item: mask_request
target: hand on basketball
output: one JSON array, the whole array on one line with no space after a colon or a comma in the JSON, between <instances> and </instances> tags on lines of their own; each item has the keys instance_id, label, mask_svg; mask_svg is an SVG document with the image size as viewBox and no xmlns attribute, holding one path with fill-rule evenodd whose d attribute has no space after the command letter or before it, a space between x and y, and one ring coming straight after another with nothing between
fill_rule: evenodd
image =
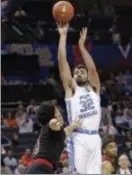
<instances>
[{"instance_id":1,"label":"hand on basketball","mask_svg":"<svg viewBox=\"0 0 132 175\"><path fill-rule=\"evenodd\" d=\"M67 35L68 29L69 28L69 24L67 23L68 24L57 23L58 29L60 35Z\"/></svg>"},{"instance_id":2,"label":"hand on basketball","mask_svg":"<svg viewBox=\"0 0 132 175\"><path fill-rule=\"evenodd\" d=\"M85 27L86 28L82 28L82 31L81 29L80 34L79 45L84 45L87 37L87 28Z\"/></svg>"}]
</instances>

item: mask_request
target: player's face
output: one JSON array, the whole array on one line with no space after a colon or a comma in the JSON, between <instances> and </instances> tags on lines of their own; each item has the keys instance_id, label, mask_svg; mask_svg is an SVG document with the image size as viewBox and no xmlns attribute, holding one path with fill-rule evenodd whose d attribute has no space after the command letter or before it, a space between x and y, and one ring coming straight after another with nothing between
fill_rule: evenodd
<instances>
[{"instance_id":1,"label":"player's face","mask_svg":"<svg viewBox=\"0 0 132 175\"><path fill-rule=\"evenodd\" d=\"M77 69L79 68L75 68L74 72L74 76L73 77L79 86L82 86L88 83L88 74L87 70L83 68L81 68Z\"/></svg>"},{"instance_id":2,"label":"player's face","mask_svg":"<svg viewBox=\"0 0 132 175\"><path fill-rule=\"evenodd\" d=\"M116 157L117 155L118 148L117 150L117 144L114 142L112 142L108 144L105 149L107 155L111 157Z\"/></svg>"}]
</instances>

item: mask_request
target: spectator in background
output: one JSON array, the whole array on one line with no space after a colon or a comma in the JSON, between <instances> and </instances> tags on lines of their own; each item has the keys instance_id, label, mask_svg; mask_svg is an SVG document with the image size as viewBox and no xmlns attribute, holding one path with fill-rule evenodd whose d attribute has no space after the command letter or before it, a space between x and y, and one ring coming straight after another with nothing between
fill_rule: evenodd
<instances>
[{"instance_id":1,"label":"spectator in background","mask_svg":"<svg viewBox=\"0 0 132 175\"><path fill-rule=\"evenodd\" d=\"M123 152L127 154L130 160L130 166L129 166L132 170L132 159L131 155L132 151L132 140L127 139L127 141L125 143Z\"/></svg>"},{"instance_id":2,"label":"spectator in background","mask_svg":"<svg viewBox=\"0 0 132 175\"><path fill-rule=\"evenodd\" d=\"M30 119L26 118L26 113L23 111L21 110L17 112L16 115L16 120L19 127L19 133L24 133L33 132L33 121Z\"/></svg>"},{"instance_id":3,"label":"spectator in background","mask_svg":"<svg viewBox=\"0 0 132 175\"><path fill-rule=\"evenodd\" d=\"M14 119L11 112L8 112L7 115L7 120L6 118L7 126L11 128L12 127L13 128L17 128L17 124L16 119Z\"/></svg>"},{"instance_id":4,"label":"spectator in background","mask_svg":"<svg viewBox=\"0 0 132 175\"><path fill-rule=\"evenodd\" d=\"M128 109L125 109L123 113L122 112L119 108L116 112L116 116L114 118L116 127L120 134L121 132L122 134L127 132L128 131L131 124L131 116L128 115L130 114Z\"/></svg>"},{"instance_id":5,"label":"spectator in background","mask_svg":"<svg viewBox=\"0 0 132 175\"><path fill-rule=\"evenodd\" d=\"M7 123L5 119L3 114L1 114L1 128L7 127Z\"/></svg>"},{"instance_id":6,"label":"spectator in background","mask_svg":"<svg viewBox=\"0 0 132 175\"><path fill-rule=\"evenodd\" d=\"M15 171L15 174L24 174L26 167L21 159L20 159L18 163L18 165Z\"/></svg>"},{"instance_id":7,"label":"spectator in background","mask_svg":"<svg viewBox=\"0 0 132 175\"><path fill-rule=\"evenodd\" d=\"M25 166L29 165L27 164L33 159L31 158L32 154L31 149L26 149L24 154L21 158L22 162L24 165Z\"/></svg>"},{"instance_id":8,"label":"spectator in background","mask_svg":"<svg viewBox=\"0 0 132 175\"><path fill-rule=\"evenodd\" d=\"M1 145L5 148L6 147L10 147L11 145L11 141L7 138L9 137L3 136L1 136Z\"/></svg>"},{"instance_id":9,"label":"spectator in background","mask_svg":"<svg viewBox=\"0 0 132 175\"><path fill-rule=\"evenodd\" d=\"M11 169L7 166L6 166L4 162L3 157L1 159L1 174L12 174L12 173Z\"/></svg>"},{"instance_id":10,"label":"spectator in background","mask_svg":"<svg viewBox=\"0 0 132 175\"><path fill-rule=\"evenodd\" d=\"M13 147L18 146L20 143L19 137L17 133L13 133L12 142Z\"/></svg>"},{"instance_id":11,"label":"spectator in background","mask_svg":"<svg viewBox=\"0 0 132 175\"><path fill-rule=\"evenodd\" d=\"M27 115L29 119L30 119L34 122L36 122L36 119L35 112L33 108L30 108L29 111L28 115Z\"/></svg>"},{"instance_id":12,"label":"spectator in background","mask_svg":"<svg viewBox=\"0 0 132 175\"><path fill-rule=\"evenodd\" d=\"M123 84L121 83L126 84L126 79L125 79L123 74L122 73L121 71L116 77L116 79L118 83L119 84Z\"/></svg>"},{"instance_id":13,"label":"spectator in background","mask_svg":"<svg viewBox=\"0 0 132 175\"><path fill-rule=\"evenodd\" d=\"M34 112L36 112L37 107L38 109L38 104L37 106L35 100L31 100L30 104L27 108L27 112L28 114L31 108L33 111Z\"/></svg>"},{"instance_id":14,"label":"spectator in background","mask_svg":"<svg viewBox=\"0 0 132 175\"><path fill-rule=\"evenodd\" d=\"M131 117L130 114L129 109L125 108L127 109L124 109L124 115L123 113L124 121L124 126L126 127L126 131L129 130L130 121Z\"/></svg>"},{"instance_id":15,"label":"spectator in background","mask_svg":"<svg viewBox=\"0 0 132 175\"><path fill-rule=\"evenodd\" d=\"M110 1L106 0L104 6L104 15L107 17L115 17L116 13L114 8L112 4L111 5Z\"/></svg>"},{"instance_id":16,"label":"spectator in background","mask_svg":"<svg viewBox=\"0 0 132 175\"><path fill-rule=\"evenodd\" d=\"M104 122L106 118L108 118L110 116L108 107L109 103L109 97L104 86L101 88L101 102L102 116L102 122Z\"/></svg>"},{"instance_id":17,"label":"spectator in background","mask_svg":"<svg viewBox=\"0 0 132 175\"><path fill-rule=\"evenodd\" d=\"M122 131L122 124L124 123L124 119L123 114L121 110L122 109L118 109L116 112L116 114L114 118L114 120L116 127L120 134Z\"/></svg>"},{"instance_id":18,"label":"spectator in background","mask_svg":"<svg viewBox=\"0 0 132 175\"><path fill-rule=\"evenodd\" d=\"M1 83L2 85L6 85L7 83L7 82L2 73L1 74Z\"/></svg>"},{"instance_id":19,"label":"spectator in background","mask_svg":"<svg viewBox=\"0 0 132 175\"><path fill-rule=\"evenodd\" d=\"M13 157L13 154L11 150L10 149L7 153L7 155L4 159L4 161L5 165L9 167L10 169L14 171L14 170L17 166L17 161L15 157Z\"/></svg>"},{"instance_id":20,"label":"spectator in background","mask_svg":"<svg viewBox=\"0 0 132 175\"><path fill-rule=\"evenodd\" d=\"M14 16L17 17L25 17L26 16L26 12L21 8L20 8L15 12Z\"/></svg>"},{"instance_id":21,"label":"spectator in background","mask_svg":"<svg viewBox=\"0 0 132 175\"><path fill-rule=\"evenodd\" d=\"M18 106L18 110L24 110L24 108L23 104L19 104Z\"/></svg>"},{"instance_id":22,"label":"spectator in background","mask_svg":"<svg viewBox=\"0 0 132 175\"><path fill-rule=\"evenodd\" d=\"M110 119L106 119L105 122L104 126L102 126L103 132L104 130L105 135L110 135L114 136L118 134L118 131L116 129L113 125L111 120Z\"/></svg>"},{"instance_id":23,"label":"spectator in background","mask_svg":"<svg viewBox=\"0 0 132 175\"><path fill-rule=\"evenodd\" d=\"M89 12L89 17L94 18L95 16L95 18L100 16L100 12L97 4L95 3L93 3L91 8Z\"/></svg>"},{"instance_id":24,"label":"spectator in background","mask_svg":"<svg viewBox=\"0 0 132 175\"><path fill-rule=\"evenodd\" d=\"M132 173L129 168L129 163L130 165L129 161L128 156L124 154L120 156L118 160L119 168L120 169L116 172L119 174L131 174Z\"/></svg>"},{"instance_id":25,"label":"spectator in background","mask_svg":"<svg viewBox=\"0 0 132 175\"><path fill-rule=\"evenodd\" d=\"M5 155L6 153L6 152L3 146L1 144L1 155Z\"/></svg>"},{"instance_id":26,"label":"spectator in background","mask_svg":"<svg viewBox=\"0 0 132 175\"><path fill-rule=\"evenodd\" d=\"M129 109L125 109L124 112L124 117L128 125L129 129L132 129L132 119L131 110Z\"/></svg>"}]
</instances>

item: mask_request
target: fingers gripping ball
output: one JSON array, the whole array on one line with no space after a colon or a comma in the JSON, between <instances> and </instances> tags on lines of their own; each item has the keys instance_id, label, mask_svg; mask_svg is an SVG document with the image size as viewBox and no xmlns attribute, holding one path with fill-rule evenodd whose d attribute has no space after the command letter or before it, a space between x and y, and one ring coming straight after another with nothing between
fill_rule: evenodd
<instances>
[{"instance_id":1,"label":"fingers gripping ball","mask_svg":"<svg viewBox=\"0 0 132 175\"><path fill-rule=\"evenodd\" d=\"M74 14L74 8L71 3L70 3L66 1L60 1L56 3L53 7L52 11L54 19L58 22L64 23L68 22L73 18Z\"/></svg>"}]
</instances>

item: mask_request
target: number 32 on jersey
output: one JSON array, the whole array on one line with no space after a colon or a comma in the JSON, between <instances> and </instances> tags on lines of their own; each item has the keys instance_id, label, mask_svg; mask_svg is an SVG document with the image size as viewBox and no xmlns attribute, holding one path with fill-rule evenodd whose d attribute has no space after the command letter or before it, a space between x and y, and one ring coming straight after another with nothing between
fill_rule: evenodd
<instances>
[{"instance_id":1,"label":"number 32 on jersey","mask_svg":"<svg viewBox=\"0 0 132 175\"><path fill-rule=\"evenodd\" d=\"M88 110L92 110L95 109L94 103L92 99L90 97L89 99L83 100L80 101L80 105L81 107L80 112L83 112L81 113L88 111Z\"/></svg>"}]
</instances>

